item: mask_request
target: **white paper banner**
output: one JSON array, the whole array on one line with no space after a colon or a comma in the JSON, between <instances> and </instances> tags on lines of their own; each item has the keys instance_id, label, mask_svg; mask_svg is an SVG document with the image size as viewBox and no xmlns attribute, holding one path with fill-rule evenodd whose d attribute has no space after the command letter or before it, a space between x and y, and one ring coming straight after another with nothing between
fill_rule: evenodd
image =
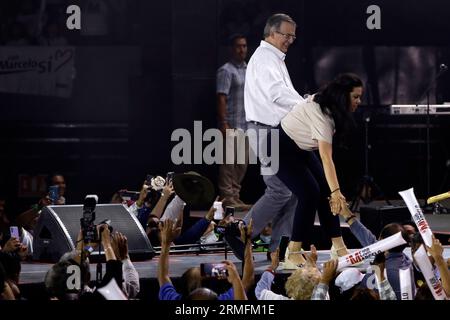
<instances>
[{"instance_id":1,"label":"white paper banner","mask_svg":"<svg viewBox=\"0 0 450 320\"><path fill-rule=\"evenodd\" d=\"M401 300L413 300L413 296L411 284L411 270L409 269L400 269L399 271L399 275L401 294Z\"/></svg>"},{"instance_id":2,"label":"white paper banner","mask_svg":"<svg viewBox=\"0 0 450 320\"><path fill-rule=\"evenodd\" d=\"M0 51L0 91L10 93L27 94L64 97L66 98L71 96L74 76L74 64L75 48L71 47L3 47Z\"/></svg>"},{"instance_id":3,"label":"white paper banner","mask_svg":"<svg viewBox=\"0 0 450 320\"><path fill-rule=\"evenodd\" d=\"M106 300L128 300L124 293L122 291L118 286L114 278L110 280L110 281L107 285L98 289L99 292L104 296Z\"/></svg>"},{"instance_id":4,"label":"white paper banner","mask_svg":"<svg viewBox=\"0 0 450 320\"><path fill-rule=\"evenodd\" d=\"M360 262L369 258L373 257L379 253L407 243L406 242L401 235L401 232L396 233L396 234L363 248L345 256L339 258L338 263L338 270Z\"/></svg>"},{"instance_id":5,"label":"white paper banner","mask_svg":"<svg viewBox=\"0 0 450 320\"><path fill-rule=\"evenodd\" d=\"M425 244L430 248L432 244L432 232L425 218L422 210L417 201L413 188L399 192L405 202L416 225L423 239Z\"/></svg>"},{"instance_id":6,"label":"white paper banner","mask_svg":"<svg viewBox=\"0 0 450 320\"><path fill-rule=\"evenodd\" d=\"M432 265L429 259L426 251L423 245L421 245L418 250L414 253L414 257L416 262L422 273L426 281L431 292L436 300L445 300L446 296L439 279L436 276L433 271Z\"/></svg>"}]
</instances>

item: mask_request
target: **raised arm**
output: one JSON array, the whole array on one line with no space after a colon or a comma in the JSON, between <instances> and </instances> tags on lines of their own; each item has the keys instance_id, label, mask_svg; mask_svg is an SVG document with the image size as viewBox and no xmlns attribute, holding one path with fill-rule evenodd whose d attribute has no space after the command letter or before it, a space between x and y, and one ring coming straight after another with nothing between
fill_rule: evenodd
<instances>
[{"instance_id":1,"label":"raised arm","mask_svg":"<svg viewBox=\"0 0 450 320\"><path fill-rule=\"evenodd\" d=\"M161 217L164 211L164 209L170 197L174 192L173 186L171 182L169 184L165 186L161 195L157 203L153 209L151 213L151 215L157 216L159 218Z\"/></svg>"},{"instance_id":2,"label":"raised arm","mask_svg":"<svg viewBox=\"0 0 450 320\"><path fill-rule=\"evenodd\" d=\"M252 244L251 240L253 224L253 220L251 219L247 228L244 228L242 224L240 227L242 241L245 243L244 262L244 266L242 280L243 285L246 292L253 286L255 277L254 272L254 264L252 252Z\"/></svg>"},{"instance_id":3,"label":"raised arm","mask_svg":"<svg viewBox=\"0 0 450 320\"><path fill-rule=\"evenodd\" d=\"M170 246L177 232L177 229L175 229L174 222L168 219L160 224L161 236L161 247L160 260L158 266L158 280L160 287L167 283L172 283L169 277L169 260Z\"/></svg>"},{"instance_id":4,"label":"raised arm","mask_svg":"<svg viewBox=\"0 0 450 320\"><path fill-rule=\"evenodd\" d=\"M246 294L243 284L239 276L239 274L237 270L235 265L232 262L228 261L223 261L227 266L228 275L227 279L231 284L233 288L234 296L234 300L248 300Z\"/></svg>"},{"instance_id":5,"label":"raised arm","mask_svg":"<svg viewBox=\"0 0 450 320\"><path fill-rule=\"evenodd\" d=\"M432 236L433 243L431 247L427 247L429 252L435 260L435 264L439 271L441 279L442 286L447 296L450 297L450 272L448 268L447 264L443 256L443 249L442 245L439 240Z\"/></svg>"}]
</instances>

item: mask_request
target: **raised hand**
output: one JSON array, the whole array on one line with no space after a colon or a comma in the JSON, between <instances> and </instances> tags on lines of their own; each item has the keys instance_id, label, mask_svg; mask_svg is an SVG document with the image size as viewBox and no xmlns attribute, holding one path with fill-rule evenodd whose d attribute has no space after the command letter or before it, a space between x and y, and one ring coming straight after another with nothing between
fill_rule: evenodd
<instances>
[{"instance_id":1,"label":"raised hand","mask_svg":"<svg viewBox=\"0 0 450 320\"><path fill-rule=\"evenodd\" d=\"M324 263L320 282L328 285L331 282L335 275L338 264L338 259L333 259Z\"/></svg>"},{"instance_id":2,"label":"raised hand","mask_svg":"<svg viewBox=\"0 0 450 320\"><path fill-rule=\"evenodd\" d=\"M129 258L128 253L128 245L126 236L119 232L115 232L112 237L112 247L115 253L116 257L120 260L124 260L128 258Z\"/></svg>"}]
</instances>

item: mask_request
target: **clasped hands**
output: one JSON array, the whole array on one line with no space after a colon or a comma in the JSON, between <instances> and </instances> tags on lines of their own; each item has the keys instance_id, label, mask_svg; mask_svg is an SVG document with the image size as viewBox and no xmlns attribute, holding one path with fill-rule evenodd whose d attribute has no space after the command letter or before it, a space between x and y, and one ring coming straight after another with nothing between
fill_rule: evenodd
<instances>
[{"instance_id":1,"label":"clasped hands","mask_svg":"<svg viewBox=\"0 0 450 320\"><path fill-rule=\"evenodd\" d=\"M330 208L333 215L337 215L341 213L341 210L348 206L345 198L340 191L336 191L338 192L333 192L328 199L329 201Z\"/></svg>"}]
</instances>

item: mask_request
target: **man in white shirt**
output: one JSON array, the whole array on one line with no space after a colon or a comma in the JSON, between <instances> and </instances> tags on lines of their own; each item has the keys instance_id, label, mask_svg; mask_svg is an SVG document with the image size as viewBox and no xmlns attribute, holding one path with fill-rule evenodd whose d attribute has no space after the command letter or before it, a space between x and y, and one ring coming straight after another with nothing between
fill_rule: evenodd
<instances>
[{"instance_id":1,"label":"man in white shirt","mask_svg":"<svg viewBox=\"0 0 450 320\"><path fill-rule=\"evenodd\" d=\"M304 100L293 87L284 59L289 47L296 38L296 24L290 16L283 14L274 14L267 20L264 32L264 39L254 53L249 62L247 68L244 95L245 112L249 130L269 129L269 134L267 139L258 138L258 149L270 140L270 129L277 127L284 116L298 103ZM268 223L272 221L272 234L269 251L275 251L282 235L291 235L294 215L297 203L296 197L277 177L269 165L268 159L259 155L255 149L257 145L252 145L252 150L259 156L261 164L261 173L267 187L264 194L256 203L244 219L248 223L252 217L254 236L258 235Z\"/></svg>"}]
</instances>

